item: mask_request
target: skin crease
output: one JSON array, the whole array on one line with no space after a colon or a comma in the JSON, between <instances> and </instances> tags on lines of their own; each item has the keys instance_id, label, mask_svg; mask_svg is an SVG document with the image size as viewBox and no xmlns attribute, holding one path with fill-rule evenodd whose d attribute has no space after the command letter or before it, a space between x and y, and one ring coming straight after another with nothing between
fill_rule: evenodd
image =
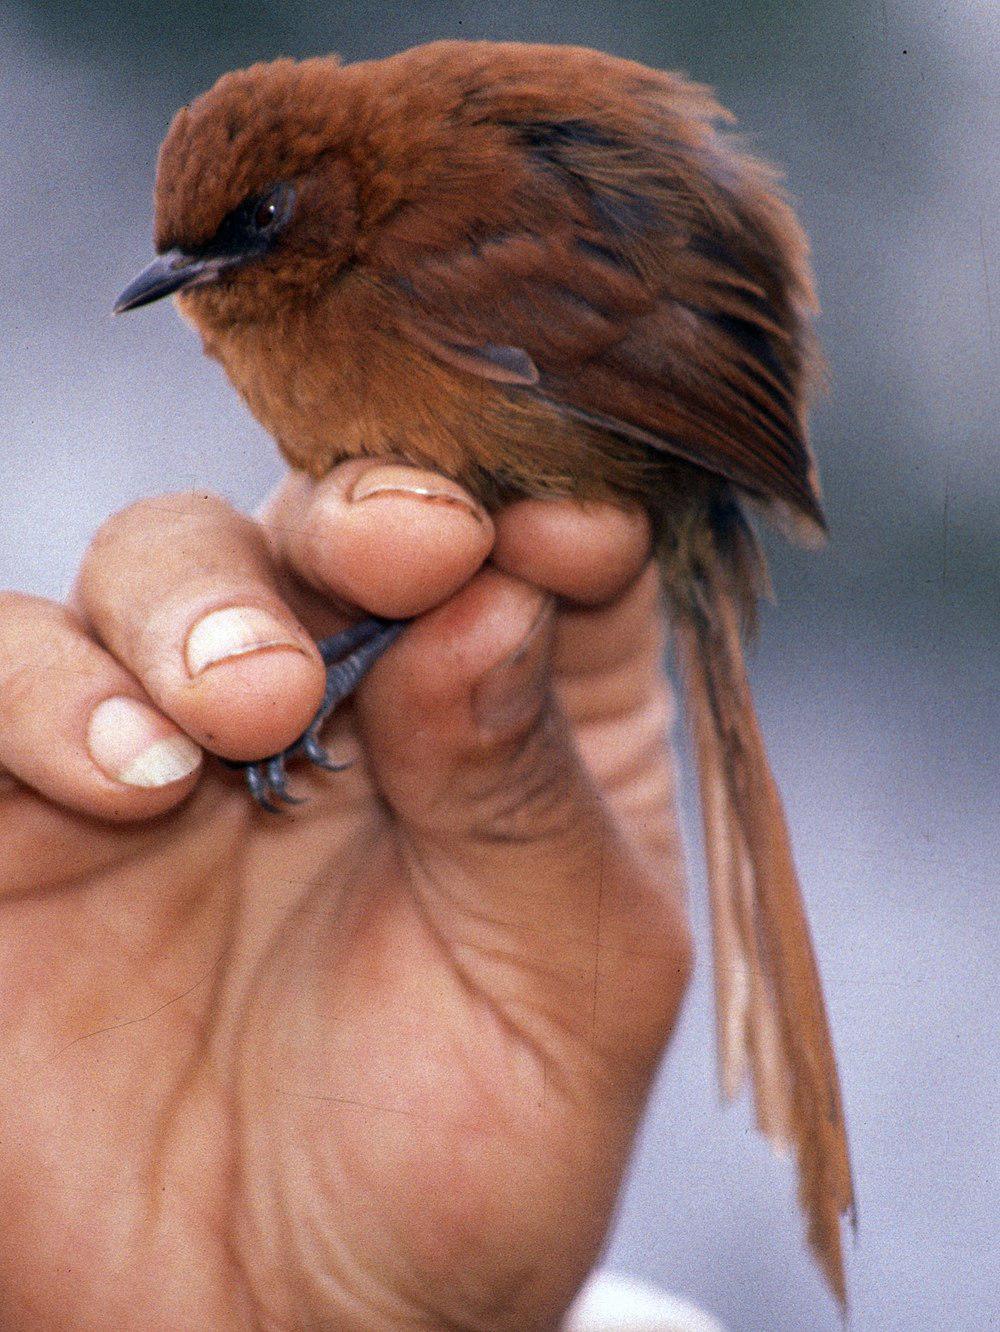
<instances>
[{"instance_id":1,"label":"skin crease","mask_svg":"<svg viewBox=\"0 0 1000 1332\"><path fill-rule=\"evenodd\" d=\"M319 484L291 477L254 524L206 495L169 496L137 504L105 525L85 558L69 609L8 593L0 603L0 881L4 886L0 935L0 1168L6 1218L0 1256L0 1323L11 1329L347 1328L553 1328L600 1250L653 1070L673 1026L690 965L670 764L662 739L671 714L662 668L662 630L646 522L636 511L526 500L492 519L441 476L370 463L345 465ZM356 764L337 778L294 767L293 786L311 802L278 820L253 809L235 777L216 764L159 790L130 788L103 776L86 754L86 720L98 700L123 693L150 703L165 735L180 730L227 753L248 752L264 716L277 743L292 740L314 709L321 670L306 641L356 609L421 615L331 725L330 749ZM185 634L206 609L247 604L272 610L297 646L240 656L190 680L182 667ZM385 483L367 500L350 499L362 480Z\"/></svg>"}]
</instances>

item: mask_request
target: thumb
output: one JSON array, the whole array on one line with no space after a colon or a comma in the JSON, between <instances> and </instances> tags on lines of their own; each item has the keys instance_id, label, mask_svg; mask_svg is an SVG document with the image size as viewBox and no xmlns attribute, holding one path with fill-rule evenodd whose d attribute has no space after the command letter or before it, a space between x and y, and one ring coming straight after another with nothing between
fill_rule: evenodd
<instances>
[{"instance_id":1,"label":"thumb","mask_svg":"<svg viewBox=\"0 0 1000 1332\"><path fill-rule=\"evenodd\" d=\"M556 724L550 694L550 664L554 618L554 598L511 576L487 568L446 604L412 624L359 701L364 736L379 786L407 835L423 844L445 847L470 864L478 855L490 859L495 849L559 839L561 826L598 813L563 728Z\"/></svg>"},{"instance_id":2,"label":"thumb","mask_svg":"<svg viewBox=\"0 0 1000 1332\"><path fill-rule=\"evenodd\" d=\"M557 613L552 598L512 576L487 567L446 604L415 621L358 694L359 722L376 781L395 819L421 906L439 938L462 949L462 969L489 990L500 986L505 1005L516 995L519 1008L546 1022L558 1011L558 1025L595 1047L622 1052L623 1031L633 1057L640 1047L656 1052L674 1017L687 971L687 938L677 899L631 847L582 761L551 687L551 660Z\"/></svg>"}]
</instances>

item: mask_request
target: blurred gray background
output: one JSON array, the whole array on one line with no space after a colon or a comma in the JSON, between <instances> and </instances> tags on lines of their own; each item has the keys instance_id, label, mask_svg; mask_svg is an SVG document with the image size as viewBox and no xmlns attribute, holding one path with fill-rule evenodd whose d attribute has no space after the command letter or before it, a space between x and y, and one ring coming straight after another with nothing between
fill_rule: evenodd
<instances>
[{"instance_id":1,"label":"blurred gray background","mask_svg":"<svg viewBox=\"0 0 1000 1332\"><path fill-rule=\"evenodd\" d=\"M789 809L840 1054L860 1198L860 1235L849 1259L854 1326L859 1332L976 1331L1000 1324L998 1225L997 821L996 374L1000 273L997 263L997 20L991 0L642 0L529 0L305 4L0 2L0 584L61 596L90 534L106 515L141 494L204 486L251 507L280 472L272 446L167 307L111 322L109 303L149 253L150 188L156 148L172 111L230 67L261 58L337 50L346 58L385 54L414 42L445 35L581 42L686 72L715 85L760 150L784 164L814 246L834 388L814 419L833 540L819 556L771 543L779 604L767 610L754 670L762 717ZM702 1303L736 1332L836 1329L838 1320L803 1249L789 1174L751 1131L745 1106L721 1113L714 1086L706 916L700 889L694 893L701 962L679 1035L661 1075L609 1247L608 1262ZM691 794L686 806L694 872L700 873Z\"/></svg>"}]
</instances>

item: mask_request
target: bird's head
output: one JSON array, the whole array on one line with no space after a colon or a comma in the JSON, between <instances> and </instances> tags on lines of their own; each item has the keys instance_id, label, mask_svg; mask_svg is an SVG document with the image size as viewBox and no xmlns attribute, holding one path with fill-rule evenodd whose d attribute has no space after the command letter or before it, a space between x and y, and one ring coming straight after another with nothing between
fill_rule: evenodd
<instances>
[{"instance_id":1,"label":"bird's head","mask_svg":"<svg viewBox=\"0 0 1000 1332\"><path fill-rule=\"evenodd\" d=\"M155 259L123 290L114 308L119 313L179 292L183 311L204 329L250 320L328 281L351 255L357 223L355 189L350 165L341 152L349 116L349 99L338 59L328 57L303 61L279 60L224 75L214 86L176 114L160 151L155 190Z\"/></svg>"}]
</instances>

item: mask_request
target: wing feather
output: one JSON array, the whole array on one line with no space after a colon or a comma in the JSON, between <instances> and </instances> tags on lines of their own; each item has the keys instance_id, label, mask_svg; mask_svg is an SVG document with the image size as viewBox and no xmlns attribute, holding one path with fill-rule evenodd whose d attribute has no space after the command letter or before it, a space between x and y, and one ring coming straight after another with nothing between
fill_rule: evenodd
<instances>
[{"instance_id":1,"label":"wing feather","mask_svg":"<svg viewBox=\"0 0 1000 1332\"><path fill-rule=\"evenodd\" d=\"M547 118L537 111L524 119L500 121L492 127L509 149L513 226L498 233L487 229L443 253L408 230L398 246L385 237L382 277L398 287L400 327L454 366L542 396L568 413L728 478L761 499L781 501L822 529L818 484L805 434L805 404L817 359L809 323L814 305L802 232L765 166L728 146L707 124L693 142L656 133L656 116L634 140L599 120ZM501 348L525 373L505 374L490 348ZM525 370L537 367L537 383Z\"/></svg>"}]
</instances>

